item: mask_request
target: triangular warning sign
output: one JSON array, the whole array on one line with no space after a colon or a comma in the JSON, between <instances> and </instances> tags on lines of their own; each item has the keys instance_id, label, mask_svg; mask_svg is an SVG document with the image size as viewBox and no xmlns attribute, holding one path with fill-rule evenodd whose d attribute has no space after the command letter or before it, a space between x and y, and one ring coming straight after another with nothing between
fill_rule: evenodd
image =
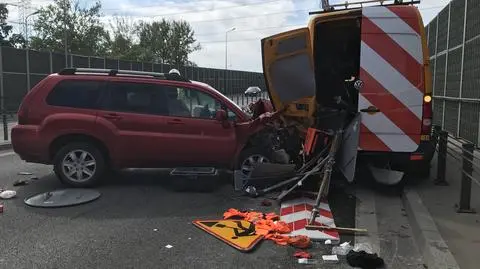
<instances>
[{"instance_id":1,"label":"triangular warning sign","mask_svg":"<svg viewBox=\"0 0 480 269\"><path fill-rule=\"evenodd\" d=\"M255 235L255 226L251 223L247 221L243 220L197 220L192 222L193 224L203 230L219 239L233 247L241 251L250 251L254 246L260 242L263 237L262 235Z\"/></svg>"}]
</instances>

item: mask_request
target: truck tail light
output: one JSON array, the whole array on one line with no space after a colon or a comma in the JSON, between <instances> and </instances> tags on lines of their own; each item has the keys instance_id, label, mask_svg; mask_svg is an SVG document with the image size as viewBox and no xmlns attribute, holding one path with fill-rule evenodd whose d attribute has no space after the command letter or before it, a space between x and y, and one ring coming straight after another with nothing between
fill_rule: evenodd
<instances>
[{"instance_id":1,"label":"truck tail light","mask_svg":"<svg viewBox=\"0 0 480 269\"><path fill-rule=\"evenodd\" d=\"M424 135L428 135L431 133L432 121L433 112L432 111L432 96L429 94L425 94L423 100L423 107L422 126L422 130L421 134Z\"/></svg>"}]
</instances>

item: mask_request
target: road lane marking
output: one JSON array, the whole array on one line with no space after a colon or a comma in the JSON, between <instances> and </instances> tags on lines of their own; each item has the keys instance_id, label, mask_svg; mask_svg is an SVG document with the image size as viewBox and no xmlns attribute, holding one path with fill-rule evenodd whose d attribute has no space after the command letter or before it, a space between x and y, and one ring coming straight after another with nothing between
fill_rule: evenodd
<instances>
[{"instance_id":1,"label":"road lane marking","mask_svg":"<svg viewBox=\"0 0 480 269\"><path fill-rule=\"evenodd\" d=\"M0 153L0 157L4 157L8 156L15 155L15 152L11 151L11 152Z\"/></svg>"}]
</instances>

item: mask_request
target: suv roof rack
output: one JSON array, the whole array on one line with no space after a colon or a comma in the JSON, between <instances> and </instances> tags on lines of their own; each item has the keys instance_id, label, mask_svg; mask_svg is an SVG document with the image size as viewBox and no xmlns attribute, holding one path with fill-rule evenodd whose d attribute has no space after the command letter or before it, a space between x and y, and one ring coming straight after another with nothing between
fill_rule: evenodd
<instances>
[{"instance_id":1,"label":"suv roof rack","mask_svg":"<svg viewBox=\"0 0 480 269\"><path fill-rule=\"evenodd\" d=\"M178 74L174 73L169 74L169 73L148 72L140 71L127 70L107 69L85 68L66 68L57 73L60 75L65 75L88 74L97 75L120 76L127 76L147 78L154 78L166 80L178 81L187 82L191 82L191 81Z\"/></svg>"},{"instance_id":2,"label":"suv roof rack","mask_svg":"<svg viewBox=\"0 0 480 269\"><path fill-rule=\"evenodd\" d=\"M309 15L338 11L339 10L348 10L361 8L369 6L376 6L371 4L379 4L379 6L405 5L409 5L420 4L421 0L374 0L356 1L350 2L346 1L345 3L341 4L329 4L329 0L322 0L322 6L323 10L317 11L309 12Z\"/></svg>"}]
</instances>

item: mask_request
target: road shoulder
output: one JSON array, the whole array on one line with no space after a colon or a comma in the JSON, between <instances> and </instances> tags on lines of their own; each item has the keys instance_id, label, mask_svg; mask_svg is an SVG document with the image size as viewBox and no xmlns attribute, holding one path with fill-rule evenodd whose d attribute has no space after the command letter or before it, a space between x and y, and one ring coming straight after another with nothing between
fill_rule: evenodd
<instances>
[{"instance_id":1,"label":"road shoulder","mask_svg":"<svg viewBox=\"0 0 480 269\"><path fill-rule=\"evenodd\" d=\"M453 269L460 268L438 230L434 221L417 192L410 188L406 188L402 196L413 231L416 243L424 259L425 264L430 268L446 268Z\"/></svg>"}]
</instances>

